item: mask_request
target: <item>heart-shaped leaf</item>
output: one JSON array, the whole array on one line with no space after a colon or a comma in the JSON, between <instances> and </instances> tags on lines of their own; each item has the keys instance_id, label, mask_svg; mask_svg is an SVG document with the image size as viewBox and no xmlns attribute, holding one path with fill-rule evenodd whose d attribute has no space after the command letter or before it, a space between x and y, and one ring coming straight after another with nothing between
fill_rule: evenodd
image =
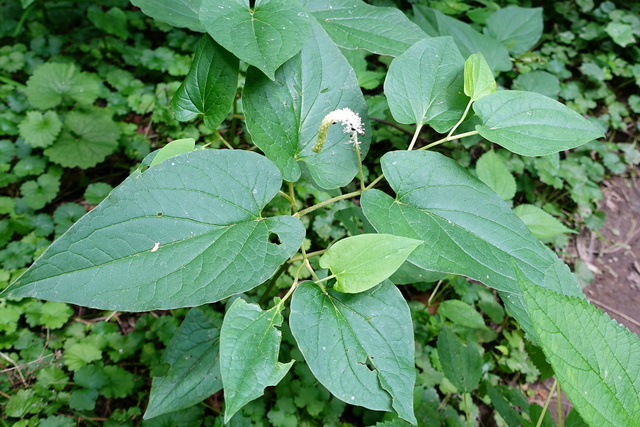
<instances>
[{"instance_id":1,"label":"heart-shaped leaf","mask_svg":"<svg viewBox=\"0 0 640 427\"><path fill-rule=\"evenodd\" d=\"M485 33L499 41L512 53L517 55L525 52L534 46L538 41L542 35L543 29L543 10L541 7L535 8L526 8L515 6L510 6L499 10L489 16L486 21Z\"/></svg>"},{"instance_id":2,"label":"heart-shaped leaf","mask_svg":"<svg viewBox=\"0 0 640 427\"><path fill-rule=\"evenodd\" d=\"M425 244L414 250L408 258L409 262L425 270L464 275L480 281L500 291L506 305L523 328L535 338L535 333L523 305L521 293L514 276L513 267L514 262L533 283L569 295L582 295L579 284L564 263L548 248L533 236L502 199L455 161L438 153L421 151L415 152L397 151L385 154L382 158L383 173L396 193L395 199L378 190L368 190L362 195L361 202L365 215L378 232L424 240Z\"/></svg>"},{"instance_id":3,"label":"heart-shaped leaf","mask_svg":"<svg viewBox=\"0 0 640 427\"><path fill-rule=\"evenodd\" d=\"M517 154L528 156L540 156L565 150L576 147L603 136L602 132L597 126L563 104L545 96L534 92L504 90L492 93L480 99L473 104L473 108L483 123L475 127L480 135L492 142L496 143Z\"/></svg>"},{"instance_id":4,"label":"heart-shaped leaf","mask_svg":"<svg viewBox=\"0 0 640 427\"><path fill-rule=\"evenodd\" d=\"M388 7L378 7L367 4L360 0L302 0L306 8L320 23L337 45L349 49L362 49L382 55L397 56L401 54L413 44L427 36L417 25L412 22L399 9Z\"/></svg>"},{"instance_id":5,"label":"heart-shaped leaf","mask_svg":"<svg viewBox=\"0 0 640 427\"><path fill-rule=\"evenodd\" d=\"M278 169L267 159L255 153L225 150L199 150L177 156L143 172L134 173L99 205L81 219L47 249L43 255L28 270L2 293L6 296L29 296L99 308L124 311L142 311L201 305L249 290L268 279L284 261L296 252L303 240L304 228L298 219L287 216L260 218L261 209L279 192L282 181Z\"/></svg>"},{"instance_id":6,"label":"heart-shaped leaf","mask_svg":"<svg viewBox=\"0 0 640 427\"><path fill-rule=\"evenodd\" d=\"M396 411L400 417L416 424L413 408L413 392L415 377L413 329L408 305L399 290L387 280L380 285L358 294L344 294L329 290L325 292L313 282L305 282L299 285L292 298L290 321L291 330L308 365L316 378L336 397L348 403L375 410Z\"/></svg>"},{"instance_id":7,"label":"heart-shaped leaf","mask_svg":"<svg viewBox=\"0 0 640 427\"><path fill-rule=\"evenodd\" d=\"M493 71L509 71L513 67L507 49L496 40L482 34L477 31L470 25L457 19L448 16L434 9L421 5L413 5L414 21L429 35L433 37L442 36L452 36L463 57L466 58L472 54L481 53L487 61Z\"/></svg>"},{"instance_id":8,"label":"heart-shaped leaf","mask_svg":"<svg viewBox=\"0 0 640 427\"><path fill-rule=\"evenodd\" d=\"M138 7L147 15L157 20L180 28L185 27L198 32L205 32L204 28L200 22L199 17L199 12L202 0L131 0L132 4Z\"/></svg>"},{"instance_id":9,"label":"heart-shaped leaf","mask_svg":"<svg viewBox=\"0 0 640 427\"><path fill-rule=\"evenodd\" d=\"M278 362L281 338L281 333L276 327L281 325L283 318L281 314L283 306L280 302L270 310L262 311L258 305L246 303L243 299L237 298L227 312L221 329L220 342L221 373L225 392L225 424L229 421L237 411L247 403L263 395L265 387L277 385L290 369L294 362L282 363Z\"/></svg>"},{"instance_id":10,"label":"heart-shaped leaf","mask_svg":"<svg viewBox=\"0 0 640 427\"><path fill-rule=\"evenodd\" d=\"M494 92L497 90L497 86L491 70L488 64L480 52L469 56L466 60L464 66L464 93L471 98L471 101L476 101L484 96Z\"/></svg>"},{"instance_id":11,"label":"heart-shaped leaf","mask_svg":"<svg viewBox=\"0 0 640 427\"><path fill-rule=\"evenodd\" d=\"M252 10L248 0L216 0L203 2L199 13L200 19L205 29L219 44L242 60L258 68L273 80L275 72L284 62L300 51L310 32L309 16L297 0L257 0Z\"/></svg>"},{"instance_id":12,"label":"heart-shaped leaf","mask_svg":"<svg viewBox=\"0 0 640 427\"><path fill-rule=\"evenodd\" d=\"M463 91L463 75L464 61L451 37L436 37L420 40L391 63L384 85L384 89L392 115L396 121L406 124L428 124L441 133L446 132L455 125L462 116L468 101Z\"/></svg>"},{"instance_id":13,"label":"heart-shaped leaf","mask_svg":"<svg viewBox=\"0 0 640 427\"><path fill-rule=\"evenodd\" d=\"M385 234L362 234L340 240L328 249L320 259L320 267L329 268L336 277L335 290L346 293L358 293L377 285L390 276L399 268L413 250L423 242L419 240Z\"/></svg>"},{"instance_id":14,"label":"heart-shaped leaf","mask_svg":"<svg viewBox=\"0 0 640 427\"><path fill-rule=\"evenodd\" d=\"M163 376L153 378L149 401L144 417L146 419L193 406L213 394L222 389L219 358L219 329L214 326L209 318L201 310L193 308L189 311L182 323L167 346L162 356L162 361L170 366L168 373Z\"/></svg>"},{"instance_id":15,"label":"heart-shaped leaf","mask_svg":"<svg viewBox=\"0 0 640 427\"><path fill-rule=\"evenodd\" d=\"M178 120L185 121L193 119L199 115L203 115L205 125L211 129L216 129L226 117L230 110L235 97L238 81L238 73L239 63L238 59L216 43L210 36L204 35L198 44L192 64L187 76L172 99L172 107Z\"/></svg>"},{"instance_id":16,"label":"heart-shaped leaf","mask_svg":"<svg viewBox=\"0 0 640 427\"><path fill-rule=\"evenodd\" d=\"M299 54L287 62L277 71L275 81L270 80L253 68L249 69L243 94L243 101L248 129L254 142L280 169L286 181L295 182L301 177L303 163L306 170L315 183L326 189L338 188L349 183L358 171L356 153L341 125L331 126L324 147L318 154L312 151L322 119L333 110L348 108L359 114L364 124L365 134L358 137L363 155L367 152L370 133L366 104L353 69L319 24L312 21L312 33Z\"/></svg>"}]
</instances>

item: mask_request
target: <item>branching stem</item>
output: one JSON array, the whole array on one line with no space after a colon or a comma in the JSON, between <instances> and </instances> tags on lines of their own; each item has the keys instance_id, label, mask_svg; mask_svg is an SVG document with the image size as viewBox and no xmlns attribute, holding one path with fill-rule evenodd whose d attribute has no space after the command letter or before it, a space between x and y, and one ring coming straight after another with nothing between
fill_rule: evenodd
<instances>
[{"instance_id":1,"label":"branching stem","mask_svg":"<svg viewBox=\"0 0 640 427\"><path fill-rule=\"evenodd\" d=\"M411 141L407 151L411 151L413 148L417 140L420 133L421 129L423 125L421 124L417 124Z\"/></svg>"}]
</instances>

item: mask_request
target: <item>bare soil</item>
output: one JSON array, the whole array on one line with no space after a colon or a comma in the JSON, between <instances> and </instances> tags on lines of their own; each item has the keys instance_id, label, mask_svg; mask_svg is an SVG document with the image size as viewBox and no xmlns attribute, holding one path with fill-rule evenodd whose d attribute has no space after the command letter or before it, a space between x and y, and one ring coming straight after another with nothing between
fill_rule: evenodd
<instances>
[{"instance_id":1,"label":"bare soil","mask_svg":"<svg viewBox=\"0 0 640 427\"><path fill-rule=\"evenodd\" d=\"M578 255L589 267L595 275L593 282L584 290L589 300L632 331L640 336L640 168L625 176L618 176L603 184L603 199L600 204L600 209L608 215L604 227L596 232L584 232L576 240L575 244Z\"/></svg>"}]
</instances>

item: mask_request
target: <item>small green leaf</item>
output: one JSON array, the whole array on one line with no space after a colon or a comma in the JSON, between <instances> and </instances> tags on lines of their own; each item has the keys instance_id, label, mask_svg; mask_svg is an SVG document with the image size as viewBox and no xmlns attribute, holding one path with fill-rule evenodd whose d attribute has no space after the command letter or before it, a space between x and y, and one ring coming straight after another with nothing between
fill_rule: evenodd
<instances>
[{"instance_id":1,"label":"small green leaf","mask_svg":"<svg viewBox=\"0 0 640 427\"><path fill-rule=\"evenodd\" d=\"M463 92L463 75L464 61L451 37L435 37L424 39L416 43L391 63L384 85L384 90L392 115L396 121L406 124L428 124L441 133L448 131L462 116L468 101Z\"/></svg>"},{"instance_id":2,"label":"small green leaf","mask_svg":"<svg viewBox=\"0 0 640 427\"><path fill-rule=\"evenodd\" d=\"M386 234L359 234L361 235L346 238L339 241L329 248L320 259L320 267L329 268L336 277L337 282L333 288L337 291L347 293L359 293L377 285L390 276L399 268L413 250L424 242L418 240Z\"/></svg>"},{"instance_id":3,"label":"small green leaf","mask_svg":"<svg viewBox=\"0 0 640 427\"><path fill-rule=\"evenodd\" d=\"M536 237L543 240L551 239L563 233L575 233L574 231L566 227L558 220L546 212L536 206L527 204L521 204L514 209L514 214L519 217Z\"/></svg>"},{"instance_id":4,"label":"small green leaf","mask_svg":"<svg viewBox=\"0 0 640 427\"><path fill-rule=\"evenodd\" d=\"M239 60L220 46L209 36L205 34L197 45L195 55L188 74L172 99L172 107L178 120L183 121L191 120L199 115L203 115L205 125L211 129L216 129L226 117L230 110L234 100L238 83L238 74Z\"/></svg>"},{"instance_id":5,"label":"small green leaf","mask_svg":"<svg viewBox=\"0 0 640 427\"><path fill-rule=\"evenodd\" d=\"M509 6L495 12L487 18L486 23L485 33L499 41L513 54L521 54L532 48L538 41L542 35L543 27L543 23L542 8L525 8L514 6Z\"/></svg>"},{"instance_id":6,"label":"small green leaf","mask_svg":"<svg viewBox=\"0 0 640 427\"><path fill-rule=\"evenodd\" d=\"M240 59L261 70L272 80L275 78L275 71L287 60L299 52L306 41L310 31L310 25L309 16L297 0L258 0L252 10L248 0L218 0L214 1L205 1L202 5L199 13L201 22L208 33L221 45Z\"/></svg>"},{"instance_id":7,"label":"small green leaf","mask_svg":"<svg viewBox=\"0 0 640 427\"><path fill-rule=\"evenodd\" d=\"M40 320L42 325L50 329L57 329L62 327L73 314L73 309L68 304L56 302L48 301L42 305L41 312L41 318Z\"/></svg>"},{"instance_id":8,"label":"small green leaf","mask_svg":"<svg viewBox=\"0 0 640 427\"><path fill-rule=\"evenodd\" d=\"M633 25L627 24L620 22L609 22L605 28L606 33L612 38L614 42L620 46L625 47L628 45L636 42L634 35L634 31L636 34L640 33L640 29L634 29Z\"/></svg>"},{"instance_id":9,"label":"small green leaf","mask_svg":"<svg viewBox=\"0 0 640 427\"><path fill-rule=\"evenodd\" d=\"M525 91L536 92L546 96L550 98L557 99L561 89L559 78L550 73L543 71L533 71L521 74L513 81L512 89Z\"/></svg>"},{"instance_id":10,"label":"small green leaf","mask_svg":"<svg viewBox=\"0 0 640 427\"><path fill-rule=\"evenodd\" d=\"M20 131L20 136L24 139L26 143L36 148L43 148L52 144L62 128L62 124L57 115L54 111L47 111L43 114L37 111L30 111L19 125Z\"/></svg>"},{"instance_id":11,"label":"small green leaf","mask_svg":"<svg viewBox=\"0 0 640 427\"><path fill-rule=\"evenodd\" d=\"M113 189L112 185L102 182L94 183L88 185L85 191L84 197L87 203L96 205L106 198Z\"/></svg>"},{"instance_id":12,"label":"small green leaf","mask_svg":"<svg viewBox=\"0 0 640 427\"><path fill-rule=\"evenodd\" d=\"M162 356L162 361L170 365L168 373L161 377L154 377L152 384L148 406L144 415L145 419L193 406L223 388L220 374L219 349L219 331L201 310L193 308L189 312L169 343Z\"/></svg>"},{"instance_id":13,"label":"small green leaf","mask_svg":"<svg viewBox=\"0 0 640 427\"><path fill-rule=\"evenodd\" d=\"M518 279L523 290L524 298L542 347L564 391L587 424L594 425L634 426L640 418L640 376L637 357L640 352L640 338L583 299L558 294L550 290L531 285L520 275Z\"/></svg>"},{"instance_id":14,"label":"small green leaf","mask_svg":"<svg viewBox=\"0 0 640 427\"><path fill-rule=\"evenodd\" d=\"M149 167L153 167L177 155L190 152L194 150L195 144L195 139L191 138L184 138L182 139L175 140L162 147L158 152L151 162Z\"/></svg>"},{"instance_id":15,"label":"small green leaf","mask_svg":"<svg viewBox=\"0 0 640 427\"><path fill-rule=\"evenodd\" d=\"M185 27L197 32L205 32L204 28L200 22L199 15L202 0L132 0L131 3L141 9L143 13L157 20L179 28Z\"/></svg>"},{"instance_id":16,"label":"small green leaf","mask_svg":"<svg viewBox=\"0 0 640 427\"><path fill-rule=\"evenodd\" d=\"M51 161L66 167L79 167L85 169L92 167L101 162L117 149L120 135L120 128L107 113L96 109L85 112L75 111L69 112L66 116L63 130L55 143L44 150L44 154L49 157Z\"/></svg>"},{"instance_id":17,"label":"small green leaf","mask_svg":"<svg viewBox=\"0 0 640 427\"><path fill-rule=\"evenodd\" d=\"M476 171L478 178L486 184L504 200L510 200L515 196L516 188L516 182L503 160L493 151L488 151L481 156L477 161L476 166Z\"/></svg>"},{"instance_id":18,"label":"small green leaf","mask_svg":"<svg viewBox=\"0 0 640 427\"><path fill-rule=\"evenodd\" d=\"M336 44L347 49L362 49L382 55L398 56L416 42L427 36L417 25L412 22L398 8L372 6L359 0L303 0L302 3L311 14L323 27Z\"/></svg>"},{"instance_id":19,"label":"small green leaf","mask_svg":"<svg viewBox=\"0 0 640 427\"><path fill-rule=\"evenodd\" d=\"M106 375L107 383L99 389L99 393L107 398L125 398L132 392L136 385L136 379L134 375L128 371L118 366L113 366L109 365L104 367L104 372Z\"/></svg>"},{"instance_id":20,"label":"small green leaf","mask_svg":"<svg viewBox=\"0 0 640 427\"><path fill-rule=\"evenodd\" d=\"M471 101L476 101L484 96L496 91L497 86L491 70L485 59L480 52L469 56L466 60L464 66L464 93L471 98Z\"/></svg>"},{"instance_id":21,"label":"small green leaf","mask_svg":"<svg viewBox=\"0 0 640 427\"><path fill-rule=\"evenodd\" d=\"M4 295L20 295L107 309L137 311L201 305L252 289L267 280L283 262L295 253L303 242L304 228L299 219L290 216L260 217L261 210L278 192L282 183L279 171L269 160L256 153L226 150L199 150L177 156L143 172L135 172L103 201L50 246L38 260L15 282L3 291Z\"/></svg>"},{"instance_id":22,"label":"small green leaf","mask_svg":"<svg viewBox=\"0 0 640 427\"><path fill-rule=\"evenodd\" d=\"M472 306L460 300L446 300L441 303L438 308L438 313L442 315L457 325L470 328L480 329L484 329L486 326L482 317Z\"/></svg>"},{"instance_id":23,"label":"small green leaf","mask_svg":"<svg viewBox=\"0 0 640 427\"><path fill-rule=\"evenodd\" d=\"M99 348L94 345L87 342L73 344L64 351L64 362L70 370L75 371L88 364L94 361L102 359L102 354Z\"/></svg>"},{"instance_id":24,"label":"small green leaf","mask_svg":"<svg viewBox=\"0 0 640 427\"><path fill-rule=\"evenodd\" d=\"M60 179L50 174L44 174L39 176L36 181L27 181L20 186L20 191L24 201L27 206L35 210L41 209L48 203L54 199L58 193L60 186Z\"/></svg>"},{"instance_id":25,"label":"small green leaf","mask_svg":"<svg viewBox=\"0 0 640 427\"><path fill-rule=\"evenodd\" d=\"M603 136L602 131L594 124L566 106L550 98L533 92L515 91L504 90L492 93L475 102L472 107L483 123L475 127L480 135L492 142L496 143L517 154L528 156L540 156L573 148Z\"/></svg>"},{"instance_id":26,"label":"small green leaf","mask_svg":"<svg viewBox=\"0 0 640 427\"><path fill-rule=\"evenodd\" d=\"M395 410L401 418L416 424L413 408L413 393L415 377L413 329L408 305L399 290L388 280L380 285L358 294L341 294L330 289L325 291L312 282L302 282L294 292L291 304L290 328L306 361L316 378L337 398L353 405L363 406L369 409L387 411Z\"/></svg>"},{"instance_id":27,"label":"small green leaf","mask_svg":"<svg viewBox=\"0 0 640 427\"><path fill-rule=\"evenodd\" d=\"M99 89L99 83L95 76L91 74L79 71L74 64L50 63L46 63L39 66L34 72L27 82L27 86L25 90L30 104L39 109L47 109L55 107L64 100L72 100L85 105L89 105L97 98Z\"/></svg>"},{"instance_id":28,"label":"small green leaf","mask_svg":"<svg viewBox=\"0 0 640 427\"><path fill-rule=\"evenodd\" d=\"M481 353L479 347L476 342L471 342L464 344L446 324L438 334L437 345L437 349L442 369L445 375L460 392L469 393L473 392L477 387L482 376L483 372L482 368L483 362Z\"/></svg>"},{"instance_id":29,"label":"small green leaf","mask_svg":"<svg viewBox=\"0 0 640 427\"><path fill-rule=\"evenodd\" d=\"M69 407L76 410L85 410L92 411L95 407L96 400L98 396L97 390L93 389L80 389L72 391L69 401Z\"/></svg>"},{"instance_id":30,"label":"small green leaf","mask_svg":"<svg viewBox=\"0 0 640 427\"><path fill-rule=\"evenodd\" d=\"M220 335L220 366L225 394L225 424L229 421L237 411L247 403L263 395L265 387L277 385L295 362L282 363L278 362L281 338L281 332L276 328L282 324L283 318L281 314L283 307L282 303L278 301L272 309L263 312L257 304L249 304L238 297L226 313Z\"/></svg>"},{"instance_id":31,"label":"small green leaf","mask_svg":"<svg viewBox=\"0 0 640 427\"><path fill-rule=\"evenodd\" d=\"M104 12L97 6L91 6L87 11L87 18L99 29L109 34L115 35L125 40L129 34L127 26L127 17L124 11L117 7L113 7L105 12Z\"/></svg>"}]
</instances>

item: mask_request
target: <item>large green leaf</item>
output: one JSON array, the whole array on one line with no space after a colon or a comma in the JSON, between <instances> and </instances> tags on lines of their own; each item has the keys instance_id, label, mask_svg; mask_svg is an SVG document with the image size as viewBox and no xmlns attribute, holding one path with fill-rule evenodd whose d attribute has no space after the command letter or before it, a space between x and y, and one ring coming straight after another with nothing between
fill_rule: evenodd
<instances>
[{"instance_id":1,"label":"large green leaf","mask_svg":"<svg viewBox=\"0 0 640 427\"><path fill-rule=\"evenodd\" d=\"M307 364L317 379L336 397L348 403L376 410L388 411L395 410L400 417L415 424L416 420L413 411L413 390L415 379L413 330L408 305L399 290L388 280L380 285L360 294L344 294L329 290L325 291L312 282L304 282L295 290L291 304L290 327Z\"/></svg>"},{"instance_id":2,"label":"large green leaf","mask_svg":"<svg viewBox=\"0 0 640 427\"><path fill-rule=\"evenodd\" d=\"M389 152L382 157L382 170L396 194L395 199L378 190L368 190L362 195L361 202L365 215L378 232L419 239L426 242L411 253L407 261L424 270L464 275L480 281L500 291L506 305L527 332L533 333L514 274L512 261L518 266L529 280L537 285L570 295L582 295L579 284L569 270L553 252L537 240L500 197L453 160L435 152L401 152Z\"/></svg>"},{"instance_id":3,"label":"large green leaf","mask_svg":"<svg viewBox=\"0 0 640 427\"><path fill-rule=\"evenodd\" d=\"M476 130L486 139L498 144L515 153L527 156L540 156L565 150L576 147L603 136L601 129L577 113L559 102L540 94L532 92L504 90L487 95L474 103L472 107L481 120L482 124L476 126Z\"/></svg>"},{"instance_id":4,"label":"large green leaf","mask_svg":"<svg viewBox=\"0 0 640 427\"><path fill-rule=\"evenodd\" d=\"M428 124L441 133L448 131L461 117L468 102L463 90L463 75L464 61L451 37L437 37L424 39L416 43L391 63L384 85L384 89L392 115L396 121L406 124Z\"/></svg>"},{"instance_id":5,"label":"large green leaf","mask_svg":"<svg viewBox=\"0 0 640 427\"><path fill-rule=\"evenodd\" d=\"M147 15L157 20L171 25L177 27L185 27L194 31L203 32L205 31L199 19L199 9L203 0L131 0L132 4L138 7Z\"/></svg>"},{"instance_id":6,"label":"large green leaf","mask_svg":"<svg viewBox=\"0 0 640 427\"><path fill-rule=\"evenodd\" d=\"M341 187L349 183L358 171L356 154L347 134L343 133L343 127L339 125L331 126L323 149L318 154L312 151L321 122L326 115L335 110L348 107L362 118L366 134L359 137L363 154L367 152L370 135L370 129L366 105L353 70L347 61L319 24L312 22L312 33L299 54L287 62L277 71L275 81L270 80L253 68L249 69L243 94L243 101L248 129L255 144L279 167L285 180L292 182L297 181L301 175L303 163L311 178L321 187L328 189Z\"/></svg>"},{"instance_id":7,"label":"large green leaf","mask_svg":"<svg viewBox=\"0 0 640 427\"><path fill-rule=\"evenodd\" d=\"M363 49L373 53L392 56L398 56L416 42L428 36L416 25L412 22L397 8L371 6L359 0L302 0L304 7L318 20L337 45L349 49Z\"/></svg>"},{"instance_id":8,"label":"large green leaf","mask_svg":"<svg viewBox=\"0 0 640 427\"><path fill-rule=\"evenodd\" d=\"M281 325L283 318L281 314L283 306L280 302L270 310L262 311L258 305L246 303L243 299L237 298L226 313L220 336L220 348L221 370L225 396L225 424L229 421L237 411L241 409L245 404L261 396L264 392L264 387L277 385L290 369L294 362L282 363L278 362L281 338L281 332L275 327Z\"/></svg>"},{"instance_id":9,"label":"large green leaf","mask_svg":"<svg viewBox=\"0 0 640 427\"><path fill-rule=\"evenodd\" d=\"M47 249L43 255L28 270L2 293L6 296L29 296L92 307L124 311L140 311L202 305L248 290L267 280L284 261L298 250L304 235L304 228L298 219L291 217L260 218L261 209L278 193L282 182L279 171L269 160L255 153L225 150L201 150L177 156L143 172L136 172L117 188L97 207L81 219Z\"/></svg>"},{"instance_id":10,"label":"large green leaf","mask_svg":"<svg viewBox=\"0 0 640 427\"><path fill-rule=\"evenodd\" d=\"M219 356L219 329L214 326L209 318L200 310L195 308L190 310L182 323L167 346L162 356L162 361L170 366L166 375L153 378L148 405L144 416L145 420L170 412L191 407L213 394L222 389Z\"/></svg>"},{"instance_id":11,"label":"large green leaf","mask_svg":"<svg viewBox=\"0 0 640 427\"><path fill-rule=\"evenodd\" d=\"M483 361L479 345L473 341L465 344L457 337L450 327L445 325L438 334L437 345L437 350L444 374L458 390L459 392L470 393L476 389L483 374Z\"/></svg>"},{"instance_id":12,"label":"large green leaf","mask_svg":"<svg viewBox=\"0 0 640 427\"><path fill-rule=\"evenodd\" d=\"M640 339L635 335L583 299L566 296L532 285L521 279L525 301L539 338L540 344L565 392L582 417L589 425L626 426L636 425L640 419Z\"/></svg>"},{"instance_id":13,"label":"large green leaf","mask_svg":"<svg viewBox=\"0 0 640 427\"><path fill-rule=\"evenodd\" d=\"M486 21L485 33L499 41L513 54L521 54L532 48L539 40L543 31L543 23L542 8L524 8L516 6L511 6L498 10L489 16Z\"/></svg>"},{"instance_id":14,"label":"large green leaf","mask_svg":"<svg viewBox=\"0 0 640 427\"><path fill-rule=\"evenodd\" d=\"M254 9L250 8L249 0L204 0L200 10L200 19L205 29L219 44L242 60L256 67L265 73L270 79L274 79L274 73L284 62L300 51L310 32L310 18L298 0L256 0Z\"/></svg>"},{"instance_id":15,"label":"large green leaf","mask_svg":"<svg viewBox=\"0 0 640 427\"><path fill-rule=\"evenodd\" d=\"M493 71L509 71L512 67L508 51L500 42L490 37L484 35L475 30L471 25L450 17L434 9L421 5L413 5L414 20L418 26L431 36L435 37L440 36L452 36L462 55L466 58L472 54L481 53L487 61Z\"/></svg>"},{"instance_id":16,"label":"large green leaf","mask_svg":"<svg viewBox=\"0 0 640 427\"><path fill-rule=\"evenodd\" d=\"M352 293L358 293L377 285L390 276L399 268L413 250L423 242L419 240L384 234L363 234L340 240L328 249L320 259L320 267L329 268L336 277L336 283L333 288L339 292Z\"/></svg>"},{"instance_id":17,"label":"large green leaf","mask_svg":"<svg viewBox=\"0 0 640 427\"><path fill-rule=\"evenodd\" d=\"M239 62L237 58L221 47L209 36L204 34L198 44L192 64L188 74L172 99L172 107L178 120L185 121L190 120L199 115L203 115L205 125L211 129L216 129L226 117L230 110L234 100L238 83L238 74Z\"/></svg>"}]
</instances>

